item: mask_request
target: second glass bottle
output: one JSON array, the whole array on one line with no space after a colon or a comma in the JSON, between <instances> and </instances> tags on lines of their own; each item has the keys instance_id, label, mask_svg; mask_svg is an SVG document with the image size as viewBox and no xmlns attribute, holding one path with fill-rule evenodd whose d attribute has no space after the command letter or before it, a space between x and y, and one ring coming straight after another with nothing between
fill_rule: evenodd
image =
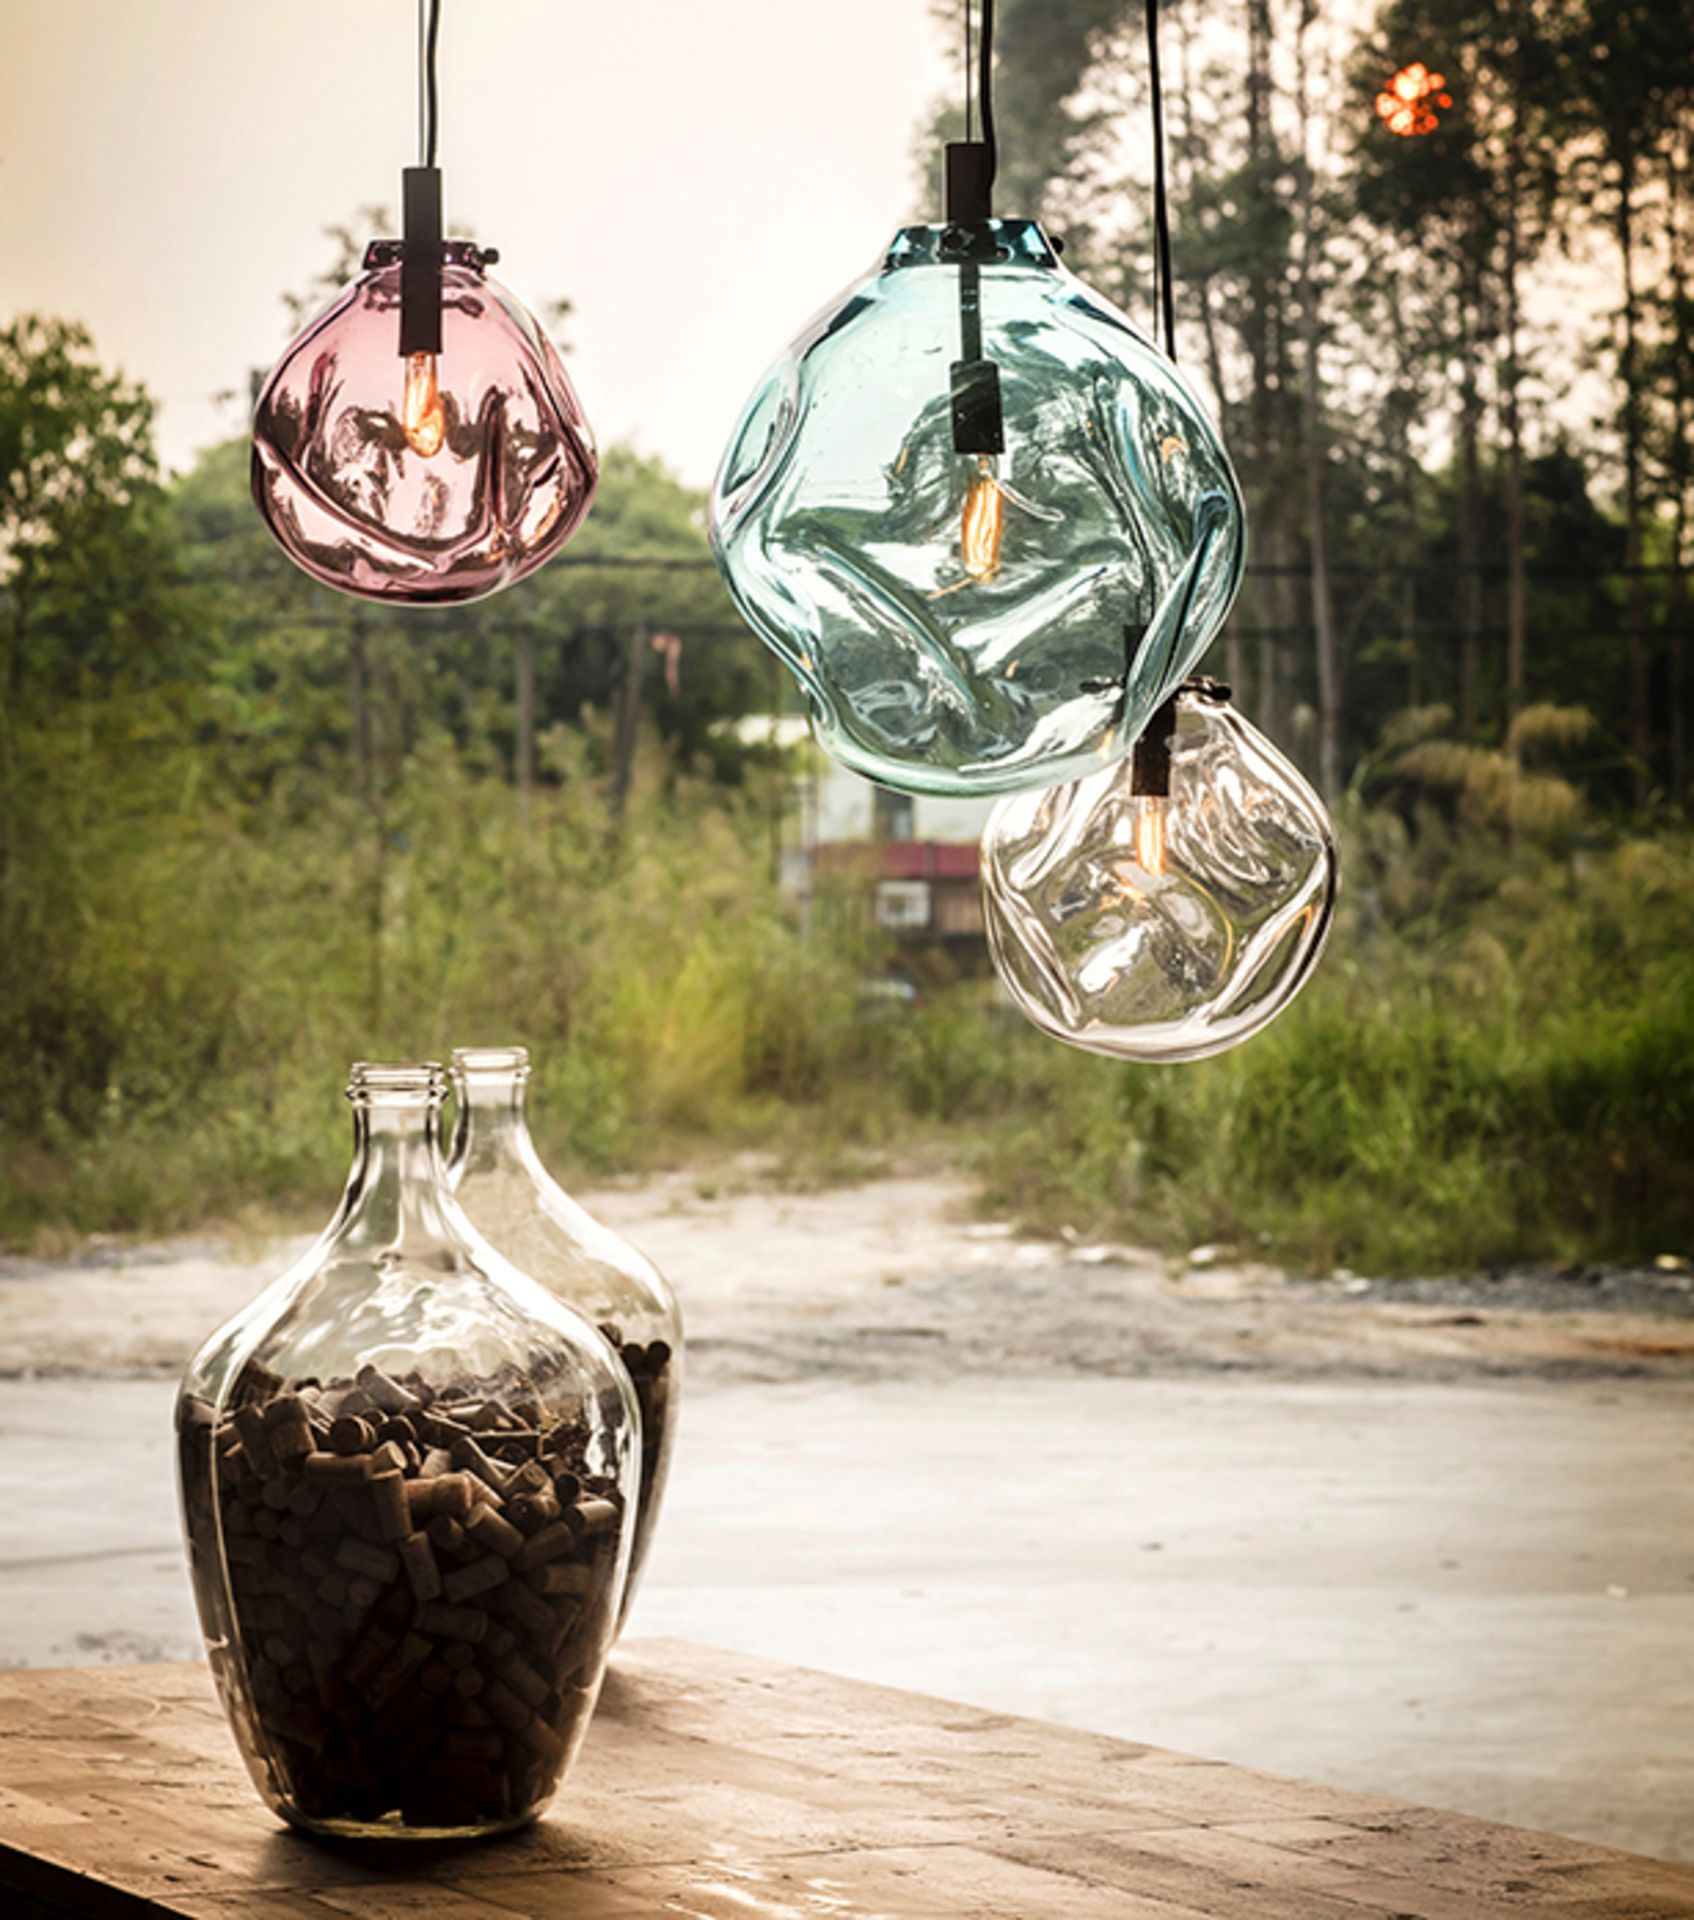
<instances>
[{"instance_id":1,"label":"second glass bottle","mask_svg":"<svg viewBox=\"0 0 1694 1920\"><path fill-rule=\"evenodd\" d=\"M642 1418L641 1467L632 1561L619 1624L627 1617L652 1540L670 1464L681 1384L683 1331L677 1299L661 1274L641 1253L593 1217L561 1188L544 1167L529 1132L524 1102L531 1069L526 1047L456 1048L451 1058L457 1113L448 1173L457 1198L481 1233L512 1262L594 1324L619 1353L631 1377Z\"/></svg>"}]
</instances>

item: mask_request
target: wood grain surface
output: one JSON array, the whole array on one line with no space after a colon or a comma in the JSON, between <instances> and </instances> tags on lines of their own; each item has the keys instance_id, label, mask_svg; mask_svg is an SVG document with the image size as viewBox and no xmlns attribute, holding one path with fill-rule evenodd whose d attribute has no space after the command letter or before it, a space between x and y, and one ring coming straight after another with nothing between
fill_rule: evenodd
<instances>
[{"instance_id":1,"label":"wood grain surface","mask_svg":"<svg viewBox=\"0 0 1694 1920\"><path fill-rule=\"evenodd\" d=\"M331 1847L288 1833L263 1809L242 1769L204 1667L165 1665L0 1673L0 1917L17 1920L75 1915L120 1920L401 1920L633 1920L637 1916L727 1920L1258 1920L1496 1920L1536 1913L1576 1920L1694 1920L1694 1869L957 1705L677 1641L621 1646L581 1761L543 1822L521 1834L459 1850Z\"/></svg>"}]
</instances>

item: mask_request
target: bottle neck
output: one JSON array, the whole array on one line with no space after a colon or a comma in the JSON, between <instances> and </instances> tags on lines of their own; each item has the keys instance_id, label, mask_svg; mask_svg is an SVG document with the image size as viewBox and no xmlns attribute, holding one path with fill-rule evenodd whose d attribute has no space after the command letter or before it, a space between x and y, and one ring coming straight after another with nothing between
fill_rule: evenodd
<instances>
[{"instance_id":1,"label":"bottle neck","mask_svg":"<svg viewBox=\"0 0 1694 1920\"><path fill-rule=\"evenodd\" d=\"M402 1244L420 1237L435 1241L452 1236L445 1214L452 1206L441 1153L440 1130L441 1094L421 1098L385 1099L354 1103L354 1158L338 1217L338 1232L363 1243Z\"/></svg>"},{"instance_id":2,"label":"bottle neck","mask_svg":"<svg viewBox=\"0 0 1694 1920\"><path fill-rule=\"evenodd\" d=\"M539 1171L539 1160L529 1134L525 1104L527 1073L493 1074L462 1074L456 1082L457 1112L450 1162L455 1181L467 1174L483 1174L506 1168L520 1168L533 1174Z\"/></svg>"}]
</instances>

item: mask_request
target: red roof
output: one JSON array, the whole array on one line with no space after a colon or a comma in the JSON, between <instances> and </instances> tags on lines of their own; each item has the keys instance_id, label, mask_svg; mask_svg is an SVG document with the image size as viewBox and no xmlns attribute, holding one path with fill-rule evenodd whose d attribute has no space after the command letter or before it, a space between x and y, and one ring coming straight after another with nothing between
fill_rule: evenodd
<instances>
[{"instance_id":1,"label":"red roof","mask_svg":"<svg viewBox=\"0 0 1694 1920\"><path fill-rule=\"evenodd\" d=\"M977 842L955 843L905 841L886 842L877 847L862 843L837 843L818 847L819 864L826 866L849 866L874 856L882 879L915 880L976 880L979 870L979 847Z\"/></svg>"}]
</instances>

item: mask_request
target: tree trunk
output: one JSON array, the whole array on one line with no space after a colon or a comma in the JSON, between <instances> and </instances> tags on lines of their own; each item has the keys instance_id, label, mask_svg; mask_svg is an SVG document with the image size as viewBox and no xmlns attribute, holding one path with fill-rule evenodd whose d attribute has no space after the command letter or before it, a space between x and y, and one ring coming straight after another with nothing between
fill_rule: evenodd
<instances>
[{"instance_id":1,"label":"tree trunk","mask_svg":"<svg viewBox=\"0 0 1694 1920\"><path fill-rule=\"evenodd\" d=\"M1277 629L1290 624L1287 604L1291 582L1280 570L1292 561L1283 539L1283 507L1274 478L1278 455L1276 421L1278 397L1272 322L1272 281L1261 242L1250 242L1244 273L1245 297L1242 330L1251 369L1244 448L1252 480L1249 504L1250 536L1264 557L1264 569L1248 598L1251 618L1259 632L1252 712L1260 727L1272 735L1279 731L1280 713ZM1245 0L1248 47L1247 106L1247 178L1249 195L1255 203L1268 194L1273 159L1270 124L1272 27L1269 0Z\"/></svg>"},{"instance_id":2,"label":"tree trunk","mask_svg":"<svg viewBox=\"0 0 1694 1920\"><path fill-rule=\"evenodd\" d=\"M1180 116L1180 138L1173 144L1174 180L1178 205L1192 199L1197 136L1191 80L1193 37L1188 9L1176 10L1179 54L1177 99ZM1197 309L1206 360L1207 373L1217 405L1219 427L1226 441L1231 437L1235 410L1226 389L1211 275L1196 272L1189 282ZM1245 652L1237 621L1231 619L1225 635L1225 676L1238 699L1245 697Z\"/></svg>"},{"instance_id":3,"label":"tree trunk","mask_svg":"<svg viewBox=\"0 0 1694 1920\"><path fill-rule=\"evenodd\" d=\"M1460 491L1457 534L1458 565L1459 687L1459 731L1462 739L1474 743L1479 732L1482 606L1480 439L1482 407L1476 365L1479 332L1480 270L1473 258L1465 267L1462 293L1460 422L1459 441Z\"/></svg>"},{"instance_id":4,"label":"tree trunk","mask_svg":"<svg viewBox=\"0 0 1694 1920\"><path fill-rule=\"evenodd\" d=\"M1634 806L1644 811L1651 788L1652 741L1644 583L1642 576L1642 436L1637 353L1637 297L1635 283L1635 165L1633 153L1625 146L1620 157L1617 237L1622 261L1624 337L1621 370L1624 387L1626 650L1628 666L1628 730Z\"/></svg>"},{"instance_id":5,"label":"tree trunk","mask_svg":"<svg viewBox=\"0 0 1694 1920\"><path fill-rule=\"evenodd\" d=\"M1340 793L1340 692L1331 579L1328 559L1324 476L1325 450L1319 358L1320 342L1314 269L1315 227L1315 170L1311 159L1305 52L1307 34L1315 16L1314 0L1304 0L1295 55L1298 113L1303 135L1299 171L1300 251L1298 273L1303 413L1301 436L1311 606L1318 699L1318 787L1326 803L1334 805Z\"/></svg>"},{"instance_id":6,"label":"tree trunk","mask_svg":"<svg viewBox=\"0 0 1694 1920\"><path fill-rule=\"evenodd\" d=\"M643 625L631 626L626 640L625 663L615 716L612 755L611 804L614 817L622 820L632 782L639 727L641 688L650 642L648 631Z\"/></svg>"},{"instance_id":7,"label":"tree trunk","mask_svg":"<svg viewBox=\"0 0 1694 1920\"><path fill-rule=\"evenodd\" d=\"M1402 492L1399 544L1404 557L1397 598L1401 621L1401 637L1406 673L1406 705L1412 709L1421 704L1422 682L1417 640L1419 581L1418 564L1419 550L1418 501L1422 470L1410 444L1410 425L1420 414L1423 396L1416 379L1417 358L1408 333L1403 302L1403 282L1397 273L1389 282L1389 317L1395 357L1394 403L1390 415L1397 444Z\"/></svg>"},{"instance_id":8,"label":"tree trunk","mask_svg":"<svg viewBox=\"0 0 1694 1920\"><path fill-rule=\"evenodd\" d=\"M533 630L526 625L519 627L515 636L515 702L514 783L521 805L527 807L535 778L535 642Z\"/></svg>"},{"instance_id":9,"label":"tree trunk","mask_svg":"<svg viewBox=\"0 0 1694 1920\"><path fill-rule=\"evenodd\" d=\"M1191 79L1193 33L1189 8L1179 8L1176 13L1179 52L1177 101L1180 115L1180 137L1173 145L1174 181L1178 205L1192 200L1195 174L1194 157L1199 141L1196 126ZM1194 272L1189 278L1198 313L1205 349L1207 373L1216 399L1220 427L1227 441L1233 431L1235 409L1226 388L1211 274Z\"/></svg>"},{"instance_id":10,"label":"tree trunk","mask_svg":"<svg viewBox=\"0 0 1694 1920\"><path fill-rule=\"evenodd\" d=\"M1521 384L1519 282L1521 251L1521 196L1515 137L1507 157L1507 208L1504 282L1506 339L1504 407L1507 450L1506 527L1507 557L1507 624L1506 705L1508 744L1513 738L1511 725L1524 705L1526 683L1526 577L1523 450L1521 424Z\"/></svg>"},{"instance_id":11,"label":"tree trunk","mask_svg":"<svg viewBox=\"0 0 1694 1920\"><path fill-rule=\"evenodd\" d=\"M1694 373L1689 366L1694 343L1691 337L1684 227L1690 156L1688 126L1684 124L1670 169L1668 224L1669 261L1674 319L1674 410L1670 476L1673 496L1672 567L1669 607L1668 749L1671 799L1677 807L1687 806L1687 703L1686 662L1690 601L1687 569L1689 565L1690 483L1694 476Z\"/></svg>"}]
</instances>

